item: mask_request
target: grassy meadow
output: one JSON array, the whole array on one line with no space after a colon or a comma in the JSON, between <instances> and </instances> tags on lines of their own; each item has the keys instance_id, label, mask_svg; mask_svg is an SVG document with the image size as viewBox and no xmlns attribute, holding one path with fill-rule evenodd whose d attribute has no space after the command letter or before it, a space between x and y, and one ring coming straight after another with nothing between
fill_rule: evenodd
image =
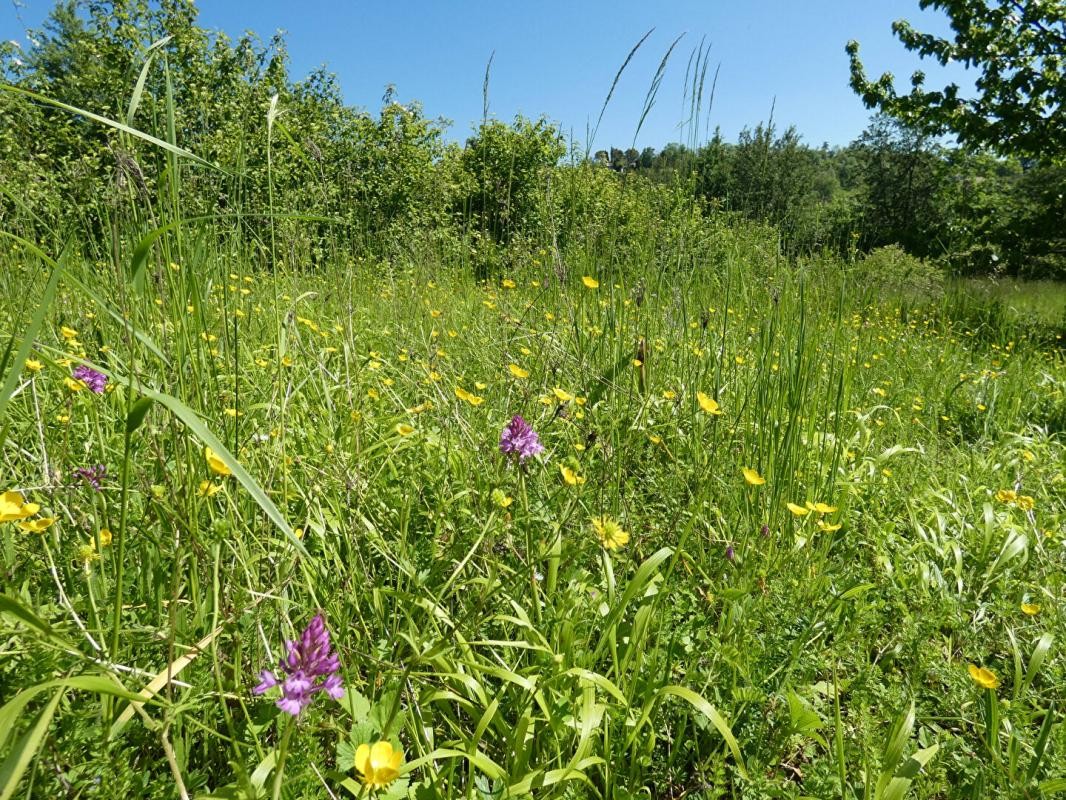
<instances>
[{"instance_id":1,"label":"grassy meadow","mask_svg":"<svg viewBox=\"0 0 1066 800\"><path fill-rule=\"evenodd\" d=\"M584 155L548 121L504 123L486 118L466 145L444 144L440 127L388 91L378 118L347 107L323 72L295 84L275 51L243 39L236 49L194 27L195 4L173 3L189 24L137 25L88 3L89 34L64 5L69 40L0 87L0 108L22 127L0 130L0 175L0 797L261 800L328 798L667 800L1043 798L1066 795L1066 358L1063 284L947 279L942 268L853 227L886 216L874 207L820 205L803 236L696 192L696 172L637 173L635 162ZM772 128L732 152L738 187L778 179ZM707 59L701 42L691 84L692 119L699 121ZM75 98L126 97L117 113L92 113ZM177 30L139 50L123 41ZM672 44L644 102L650 112ZM803 159L791 131L777 150ZM70 66L51 87L43 78L55 64Z\"/></svg>"},{"instance_id":2,"label":"grassy meadow","mask_svg":"<svg viewBox=\"0 0 1066 800\"><path fill-rule=\"evenodd\" d=\"M4 757L0 797L723 797L1048 797L1066 789L1063 637L1066 375L1060 349L978 333L951 322L948 298L917 303L862 291L860 265L830 258L792 265L742 246L690 271L629 264L608 272L542 249L523 268L480 281L429 253L406 262L343 260L325 270L263 269L261 257L216 237L191 235L122 264L51 253L9 237L0 275L5 352L2 467L4 498L0 744ZM339 660L344 698L319 695L295 718L252 689L319 612ZM358 747L382 740L403 753L399 777L367 786ZM522 462L500 452L500 433L516 414L527 420L545 449ZM107 379L101 392L73 372L87 364Z\"/></svg>"}]
</instances>

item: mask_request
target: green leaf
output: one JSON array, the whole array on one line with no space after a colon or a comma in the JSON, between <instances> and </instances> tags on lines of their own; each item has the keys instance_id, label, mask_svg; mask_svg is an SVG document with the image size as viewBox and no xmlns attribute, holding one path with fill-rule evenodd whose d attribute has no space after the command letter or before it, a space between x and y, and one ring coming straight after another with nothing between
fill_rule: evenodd
<instances>
[{"instance_id":1,"label":"green leaf","mask_svg":"<svg viewBox=\"0 0 1066 800\"><path fill-rule=\"evenodd\" d=\"M886 744L881 765L883 775L890 775L894 773L903 756L903 750L910 738L915 722L915 712L914 703L911 702L907 710L896 719Z\"/></svg>"},{"instance_id":2,"label":"green leaf","mask_svg":"<svg viewBox=\"0 0 1066 800\"><path fill-rule=\"evenodd\" d=\"M0 614L9 614L47 638L63 640L55 632L48 623L42 620L35 614L12 598L0 594Z\"/></svg>"},{"instance_id":3,"label":"green leaf","mask_svg":"<svg viewBox=\"0 0 1066 800\"><path fill-rule=\"evenodd\" d=\"M1039 673L1046 659L1054 639L1053 635L1049 632L1045 632L1038 640L1030 657L1029 661L1022 684L1020 688L1019 695L1024 694L1032 684L1034 680Z\"/></svg>"},{"instance_id":4,"label":"green leaf","mask_svg":"<svg viewBox=\"0 0 1066 800\"><path fill-rule=\"evenodd\" d=\"M0 800L9 800L15 793L22 776L39 748L49 727L56 709L64 694L63 690L58 690L46 706L40 713L30 727L15 744L0 768Z\"/></svg>"},{"instance_id":5,"label":"green leaf","mask_svg":"<svg viewBox=\"0 0 1066 800\"><path fill-rule=\"evenodd\" d=\"M506 771L478 749L471 753L460 750L449 748L439 748L422 757L405 764L402 769L403 774L409 774L419 768L438 761L460 758L468 761L484 774L493 779L499 780L505 778Z\"/></svg>"},{"instance_id":6,"label":"green leaf","mask_svg":"<svg viewBox=\"0 0 1066 800\"><path fill-rule=\"evenodd\" d=\"M136 401L127 416L126 425L126 432L132 434L142 425L147 414L154 402L151 398L143 397Z\"/></svg>"},{"instance_id":7,"label":"green leaf","mask_svg":"<svg viewBox=\"0 0 1066 800\"><path fill-rule=\"evenodd\" d=\"M641 717L632 729L627 742L627 747L633 742L650 719L652 713L659 700L666 696L674 696L687 702L708 719L724 739L733 756L738 771L747 779L747 774L741 751L728 723L714 707L704 698L692 690L678 685L667 685L658 690L646 705Z\"/></svg>"},{"instance_id":8,"label":"green leaf","mask_svg":"<svg viewBox=\"0 0 1066 800\"><path fill-rule=\"evenodd\" d=\"M142 96L148 72L157 50L171 41L174 35L167 35L151 44L147 49L146 56L132 94L126 117L126 124L132 126L134 118Z\"/></svg>"},{"instance_id":9,"label":"green leaf","mask_svg":"<svg viewBox=\"0 0 1066 800\"><path fill-rule=\"evenodd\" d=\"M23 333L23 337L16 352L13 362L9 363L9 371L0 389L0 421L4 418L10 398L14 393L25 362L29 356L48 310L53 302L62 270L57 262L52 261L52 271L37 308L28 326Z\"/></svg>"}]
</instances>

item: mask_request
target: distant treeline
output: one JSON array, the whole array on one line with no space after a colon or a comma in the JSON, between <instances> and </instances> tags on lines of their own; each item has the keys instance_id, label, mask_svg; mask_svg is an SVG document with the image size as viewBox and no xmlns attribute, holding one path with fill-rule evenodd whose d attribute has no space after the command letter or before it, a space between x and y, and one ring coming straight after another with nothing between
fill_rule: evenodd
<instances>
[{"instance_id":1,"label":"distant treeline","mask_svg":"<svg viewBox=\"0 0 1066 800\"><path fill-rule=\"evenodd\" d=\"M638 174L659 182L687 178L696 196L713 207L733 211L777 226L790 253L805 253L823 248L867 250L896 243L918 257L937 259L961 274L997 271L1030 275L1066 275L1066 166L1030 163L945 146L909 129L887 116L877 115L858 139L845 147L808 147L793 127L779 133L771 123L742 131L736 143L725 142L718 132L709 143L695 149L673 143L660 150L612 149L595 152L595 162L620 173Z\"/></svg>"},{"instance_id":2,"label":"distant treeline","mask_svg":"<svg viewBox=\"0 0 1066 800\"><path fill-rule=\"evenodd\" d=\"M512 262L541 258L562 269L568 259L652 261L676 238L706 240L708 253L739 228L777 244L778 255L791 257L826 251L850 254L893 243L963 274L995 270L1038 277L1066 274L1066 167L1021 162L944 147L880 116L847 148L809 147L795 130L759 124L730 144L717 135L706 145L586 152L568 144L557 127L546 120L485 121L462 146L444 141L445 122L427 117L418 103L401 103L389 87L376 114L345 105L335 77L322 69L297 82L290 77L283 38L263 42L248 34L235 41L199 27L193 0L63 0L25 49L12 42L0 44L0 68L9 87L0 100L0 228L60 244L73 239L102 257L113 257L160 220L221 220L244 240L258 243L275 258L309 266L354 253L386 258L434 251L485 274ZM56 107L44 98L101 115L190 151L211 166L174 155L123 130Z\"/></svg>"}]
</instances>

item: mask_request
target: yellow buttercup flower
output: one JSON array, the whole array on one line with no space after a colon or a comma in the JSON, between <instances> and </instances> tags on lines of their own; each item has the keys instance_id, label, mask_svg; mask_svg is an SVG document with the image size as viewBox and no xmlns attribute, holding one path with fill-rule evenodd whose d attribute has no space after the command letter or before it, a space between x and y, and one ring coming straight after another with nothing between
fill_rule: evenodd
<instances>
[{"instance_id":1,"label":"yellow buttercup flower","mask_svg":"<svg viewBox=\"0 0 1066 800\"><path fill-rule=\"evenodd\" d=\"M789 511L796 516L802 517L810 513L810 509L804 507L791 502L787 502L786 505Z\"/></svg>"},{"instance_id":2,"label":"yellow buttercup flower","mask_svg":"<svg viewBox=\"0 0 1066 800\"><path fill-rule=\"evenodd\" d=\"M458 398L465 401L474 406L477 406L483 403L484 399L481 397L473 394L462 388L457 386L455 389L455 393Z\"/></svg>"},{"instance_id":3,"label":"yellow buttercup flower","mask_svg":"<svg viewBox=\"0 0 1066 800\"><path fill-rule=\"evenodd\" d=\"M56 517L48 517L46 518L39 518L31 520L22 521L18 523L19 528L25 531L35 533L41 533L57 521Z\"/></svg>"},{"instance_id":4,"label":"yellow buttercup flower","mask_svg":"<svg viewBox=\"0 0 1066 800\"><path fill-rule=\"evenodd\" d=\"M371 789L379 789L387 787L399 776L400 767L403 761L403 752L399 749L394 749L389 741L380 741L372 745L361 744L356 751L354 762L364 785Z\"/></svg>"},{"instance_id":5,"label":"yellow buttercup flower","mask_svg":"<svg viewBox=\"0 0 1066 800\"><path fill-rule=\"evenodd\" d=\"M1035 603L1023 602L1020 606L1022 612L1030 616L1034 616L1039 613L1041 606Z\"/></svg>"},{"instance_id":6,"label":"yellow buttercup flower","mask_svg":"<svg viewBox=\"0 0 1066 800\"><path fill-rule=\"evenodd\" d=\"M501 508L508 508L513 502L513 498L509 497L501 488L494 488L491 493L491 501L497 506Z\"/></svg>"},{"instance_id":7,"label":"yellow buttercup flower","mask_svg":"<svg viewBox=\"0 0 1066 800\"><path fill-rule=\"evenodd\" d=\"M33 515L40 509L39 505L35 503L26 503L21 493L14 491L6 491L0 497L0 522L17 521Z\"/></svg>"},{"instance_id":8,"label":"yellow buttercup flower","mask_svg":"<svg viewBox=\"0 0 1066 800\"><path fill-rule=\"evenodd\" d=\"M525 379L529 377L529 371L513 363L508 366L509 373L514 377L520 379Z\"/></svg>"},{"instance_id":9,"label":"yellow buttercup flower","mask_svg":"<svg viewBox=\"0 0 1066 800\"><path fill-rule=\"evenodd\" d=\"M821 502L815 502L812 509L820 514L828 514L836 512L837 508ZM808 508L812 505L808 503Z\"/></svg>"},{"instance_id":10,"label":"yellow buttercup flower","mask_svg":"<svg viewBox=\"0 0 1066 800\"><path fill-rule=\"evenodd\" d=\"M516 284L514 280L506 278L501 281L502 288L512 289L516 288Z\"/></svg>"},{"instance_id":11,"label":"yellow buttercup flower","mask_svg":"<svg viewBox=\"0 0 1066 800\"><path fill-rule=\"evenodd\" d=\"M607 550L616 550L628 543L630 536L616 521L607 516L592 517L590 522L597 537L602 547Z\"/></svg>"},{"instance_id":12,"label":"yellow buttercup flower","mask_svg":"<svg viewBox=\"0 0 1066 800\"><path fill-rule=\"evenodd\" d=\"M1016 502L1017 507L1021 510L1026 511L1032 510L1035 506L1035 501L1033 497L1026 495L1018 495Z\"/></svg>"},{"instance_id":13,"label":"yellow buttercup flower","mask_svg":"<svg viewBox=\"0 0 1066 800\"><path fill-rule=\"evenodd\" d=\"M828 523L823 520L819 520L817 524L818 528L823 531L828 532L834 532L840 529L843 526L839 523L833 524Z\"/></svg>"},{"instance_id":14,"label":"yellow buttercup flower","mask_svg":"<svg viewBox=\"0 0 1066 800\"><path fill-rule=\"evenodd\" d=\"M396 433L402 436L407 436L413 434L415 430L411 425L403 423L398 423L395 428Z\"/></svg>"},{"instance_id":15,"label":"yellow buttercup flower","mask_svg":"<svg viewBox=\"0 0 1066 800\"><path fill-rule=\"evenodd\" d=\"M697 392L697 398L700 408L706 413L710 415L722 415L723 413L720 409L718 402L703 392Z\"/></svg>"},{"instance_id":16,"label":"yellow buttercup flower","mask_svg":"<svg viewBox=\"0 0 1066 800\"><path fill-rule=\"evenodd\" d=\"M996 689L1000 684L998 677L991 671L983 667L979 667L971 663L968 667L968 671L970 676L973 681L983 688L990 689Z\"/></svg>"},{"instance_id":17,"label":"yellow buttercup flower","mask_svg":"<svg viewBox=\"0 0 1066 800\"><path fill-rule=\"evenodd\" d=\"M216 474L224 476L231 476L232 472L228 465L209 447L205 446L204 452L205 458L210 469Z\"/></svg>"},{"instance_id":18,"label":"yellow buttercup flower","mask_svg":"<svg viewBox=\"0 0 1066 800\"><path fill-rule=\"evenodd\" d=\"M556 398L561 403L568 402L573 399L573 395L560 388L554 387L552 391Z\"/></svg>"},{"instance_id":19,"label":"yellow buttercup flower","mask_svg":"<svg viewBox=\"0 0 1066 800\"><path fill-rule=\"evenodd\" d=\"M106 528L102 528L99 532L100 547L107 547L111 545L113 538L112 532ZM93 543L95 547L95 539L93 539Z\"/></svg>"},{"instance_id":20,"label":"yellow buttercup flower","mask_svg":"<svg viewBox=\"0 0 1066 800\"><path fill-rule=\"evenodd\" d=\"M995 497L996 500L1003 503L1011 503L1015 502L1017 498L1017 494L1015 491L1007 489L1001 489L996 492Z\"/></svg>"},{"instance_id":21,"label":"yellow buttercup flower","mask_svg":"<svg viewBox=\"0 0 1066 800\"><path fill-rule=\"evenodd\" d=\"M753 486L765 485L766 481L755 469L744 467L742 470L743 477L747 483Z\"/></svg>"},{"instance_id":22,"label":"yellow buttercup flower","mask_svg":"<svg viewBox=\"0 0 1066 800\"><path fill-rule=\"evenodd\" d=\"M586 479L582 476L578 475L574 470L567 466L560 464L560 471L565 482L571 486L576 486L584 483Z\"/></svg>"},{"instance_id":23,"label":"yellow buttercup flower","mask_svg":"<svg viewBox=\"0 0 1066 800\"><path fill-rule=\"evenodd\" d=\"M198 486L197 492L200 497L211 497L218 493L222 489L221 485L208 480L202 480Z\"/></svg>"},{"instance_id":24,"label":"yellow buttercup flower","mask_svg":"<svg viewBox=\"0 0 1066 800\"><path fill-rule=\"evenodd\" d=\"M43 369L43 363L37 360L33 359L28 359L23 363L26 369L32 372L37 372Z\"/></svg>"},{"instance_id":25,"label":"yellow buttercup flower","mask_svg":"<svg viewBox=\"0 0 1066 800\"><path fill-rule=\"evenodd\" d=\"M586 288L591 289L595 289L599 288L599 281L591 276L582 276L582 282Z\"/></svg>"}]
</instances>

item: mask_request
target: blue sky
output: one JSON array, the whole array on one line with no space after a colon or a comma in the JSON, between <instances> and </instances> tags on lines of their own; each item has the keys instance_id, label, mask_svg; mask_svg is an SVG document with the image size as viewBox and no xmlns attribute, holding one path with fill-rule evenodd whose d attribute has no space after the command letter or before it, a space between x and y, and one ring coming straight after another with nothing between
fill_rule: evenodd
<instances>
[{"instance_id":1,"label":"blue sky","mask_svg":"<svg viewBox=\"0 0 1066 800\"><path fill-rule=\"evenodd\" d=\"M553 2L438 2L339 0L199 0L201 25L236 36L249 29L266 39L279 29L286 31L294 78L322 64L337 74L349 104L376 110L387 84L395 84L400 101L420 100L427 114L452 120L448 138L462 140L481 118L484 65L495 50L490 87L490 114L498 119L546 115L583 143L598 115L613 78L631 48L649 28L656 28L626 69L605 114L593 148L631 145L647 89L671 40L685 33L673 54L654 107L636 141L638 148L688 140L692 131L681 126L688 115L683 99L684 74L690 54L704 37L710 48L709 77L721 65L709 126L719 125L728 140L772 114L781 127L794 124L809 144L845 144L860 135L870 115L849 88L845 42L859 39L869 75L891 70L903 88L919 64L930 76L930 85L939 77L964 82L962 71L920 61L891 35L891 21L904 17L924 31L947 33L947 20L940 12L922 12L916 0L718 0ZM0 38L24 41L24 28L38 26L53 5L52 0L0 0Z\"/></svg>"}]
</instances>

